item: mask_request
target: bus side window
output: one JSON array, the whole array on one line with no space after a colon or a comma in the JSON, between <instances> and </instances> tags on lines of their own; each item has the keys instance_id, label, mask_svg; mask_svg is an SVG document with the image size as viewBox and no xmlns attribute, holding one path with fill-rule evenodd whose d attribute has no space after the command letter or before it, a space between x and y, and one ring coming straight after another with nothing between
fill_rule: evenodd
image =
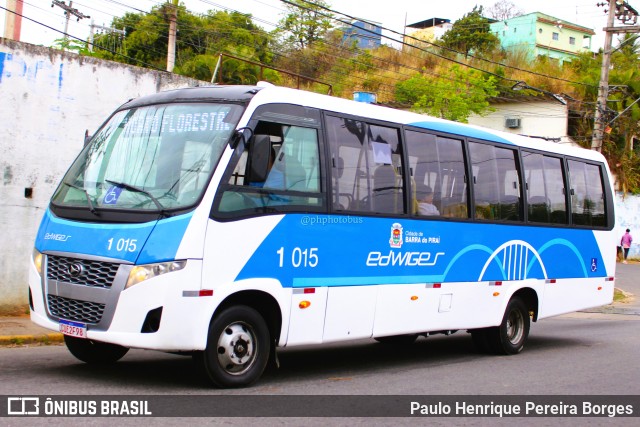
<instances>
[{"instance_id":1,"label":"bus side window","mask_svg":"<svg viewBox=\"0 0 640 427\"><path fill-rule=\"evenodd\" d=\"M461 140L437 136L427 133L407 130L405 134L408 154L411 161L413 213L420 215L438 215L456 218L468 218L466 172L464 157L463 144Z\"/></svg>"},{"instance_id":2,"label":"bus side window","mask_svg":"<svg viewBox=\"0 0 640 427\"><path fill-rule=\"evenodd\" d=\"M557 158L537 153L533 153L523 150L522 155L526 185L526 194L528 209L528 220L532 222L562 224L567 224L566 207L566 201L564 187L564 179L562 171L562 160Z\"/></svg>"},{"instance_id":3,"label":"bus side window","mask_svg":"<svg viewBox=\"0 0 640 427\"><path fill-rule=\"evenodd\" d=\"M582 161L568 160L568 164L571 190L571 211L572 223L577 225L596 226L606 226L607 219L604 204L604 190L600 167L596 165L588 164Z\"/></svg>"},{"instance_id":4,"label":"bus side window","mask_svg":"<svg viewBox=\"0 0 640 427\"><path fill-rule=\"evenodd\" d=\"M328 140L330 146L332 163L333 209L337 211L350 211L395 214L405 213L403 166L402 161L402 149L398 129L384 126L369 124L359 120L330 116L326 116Z\"/></svg>"},{"instance_id":5,"label":"bus side window","mask_svg":"<svg viewBox=\"0 0 640 427\"><path fill-rule=\"evenodd\" d=\"M515 160L517 154L514 150L481 143L470 142L469 144L474 175L474 199L476 218L501 221L505 220L512 221L522 220L520 197L520 182L519 175Z\"/></svg>"},{"instance_id":6,"label":"bus side window","mask_svg":"<svg viewBox=\"0 0 640 427\"><path fill-rule=\"evenodd\" d=\"M319 143L317 129L272 122L260 121L255 128L254 134L245 146L244 152L238 154L238 159L231 172L218 206L218 211L222 213L242 211L268 212L291 211L298 207L304 210L316 210L324 206L324 198L321 193Z\"/></svg>"}]
</instances>

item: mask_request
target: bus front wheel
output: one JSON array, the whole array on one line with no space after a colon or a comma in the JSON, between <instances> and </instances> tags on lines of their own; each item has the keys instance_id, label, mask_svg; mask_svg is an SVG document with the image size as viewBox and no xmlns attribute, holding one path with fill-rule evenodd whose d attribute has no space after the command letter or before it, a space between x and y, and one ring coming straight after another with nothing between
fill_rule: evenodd
<instances>
[{"instance_id":1,"label":"bus front wheel","mask_svg":"<svg viewBox=\"0 0 640 427\"><path fill-rule=\"evenodd\" d=\"M521 352L527 340L530 328L530 320L529 313L523 301L518 297L514 297L509 302L505 311L502 322L499 326L485 329L487 344L494 353L510 355Z\"/></svg>"},{"instance_id":2,"label":"bus front wheel","mask_svg":"<svg viewBox=\"0 0 640 427\"><path fill-rule=\"evenodd\" d=\"M107 343L86 339L73 337L65 335L64 340L67 347L71 354L79 360L89 364L109 364L117 362L120 359L128 352L129 348Z\"/></svg>"},{"instance_id":3,"label":"bus front wheel","mask_svg":"<svg viewBox=\"0 0 640 427\"><path fill-rule=\"evenodd\" d=\"M214 318L210 325L206 350L194 354L194 360L199 368L208 378L215 385L222 388L247 386L257 380L263 373L267 364L270 352L270 333L262 316L253 308L246 306L234 306L226 309Z\"/></svg>"}]
</instances>

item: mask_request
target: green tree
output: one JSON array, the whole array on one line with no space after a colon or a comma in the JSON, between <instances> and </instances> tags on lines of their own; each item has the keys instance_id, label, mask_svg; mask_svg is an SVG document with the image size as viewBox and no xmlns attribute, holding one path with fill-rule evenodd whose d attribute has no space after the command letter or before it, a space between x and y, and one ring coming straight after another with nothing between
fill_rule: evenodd
<instances>
[{"instance_id":1,"label":"green tree","mask_svg":"<svg viewBox=\"0 0 640 427\"><path fill-rule=\"evenodd\" d=\"M396 101L411 104L414 111L442 118L466 123L469 116L473 113L481 115L493 111L489 104L488 99L498 95L495 78L492 76L486 77L476 70L470 69L463 69L457 65L453 65L446 73L435 78L431 77L426 74L418 74L396 85Z\"/></svg>"},{"instance_id":2,"label":"green tree","mask_svg":"<svg viewBox=\"0 0 640 427\"><path fill-rule=\"evenodd\" d=\"M330 8L329 4L322 0L290 0L284 5L288 12L278 23L279 27L276 33L282 37L284 43L298 49L304 49L316 41L320 40L332 26L332 19L333 15L324 8Z\"/></svg>"},{"instance_id":3,"label":"green tree","mask_svg":"<svg viewBox=\"0 0 640 427\"><path fill-rule=\"evenodd\" d=\"M211 79L220 53L225 53L241 57L248 60L268 64L272 62L271 47L273 43L273 36L254 24L250 15L235 12L211 11L203 15L194 15L187 10L183 4L178 7L177 22L176 64L173 72L207 81ZM110 26L126 31L124 40L118 41L113 34L103 34L95 37L95 56L136 65L165 69L168 46L168 18L170 11L166 3L155 7L147 14L126 13L122 18L115 18ZM254 66L238 66L238 61L225 61L220 71L222 81L229 82L255 83L259 76L259 68Z\"/></svg>"},{"instance_id":4,"label":"green tree","mask_svg":"<svg viewBox=\"0 0 640 427\"><path fill-rule=\"evenodd\" d=\"M478 54L482 54L490 52L499 45L499 39L490 31L489 20L482 16L483 10L482 6L474 6L473 10L457 21L453 24L451 29L444 34L441 39L441 43L444 47L455 50L462 53L467 56L471 53Z\"/></svg>"},{"instance_id":5,"label":"green tree","mask_svg":"<svg viewBox=\"0 0 640 427\"><path fill-rule=\"evenodd\" d=\"M620 190L624 192L640 193L640 157L637 148L631 149L634 136L640 134L640 47L635 37L626 35L618 46L612 56L612 68L609 75L610 89L605 117L605 132L603 141L602 152L608 160L610 167L617 178ZM573 61L570 66L580 82L585 84L576 87L576 91L582 99L583 103L578 119L572 120L572 128L576 129L574 135L585 147L589 147L594 125L594 112L592 108L597 98L597 89L600 77L601 57L593 58L591 54L586 54Z\"/></svg>"},{"instance_id":6,"label":"green tree","mask_svg":"<svg viewBox=\"0 0 640 427\"><path fill-rule=\"evenodd\" d=\"M87 43L73 38L67 38L63 38L55 39L52 47L56 48L61 50L74 51L80 54L87 54L88 52Z\"/></svg>"}]
</instances>

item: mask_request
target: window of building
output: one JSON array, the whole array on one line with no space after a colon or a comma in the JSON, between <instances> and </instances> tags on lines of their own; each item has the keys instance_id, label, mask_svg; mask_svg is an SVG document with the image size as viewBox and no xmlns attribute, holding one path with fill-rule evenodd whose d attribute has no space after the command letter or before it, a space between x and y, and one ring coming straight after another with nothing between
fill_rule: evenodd
<instances>
[{"instance_id":1,"label":"window of building","mask_svg":"<svg viewBox=\"0 0 640 427\"><path fill-rule=\"evenodd\" d=\"M569 37L569 41L570 45L574 45L576 44L576 40L575 37Z\"/></svg>"},{"instance_id":2,"label":"window of building","mask_svg":"<svg viewBox=\"0 0 640 427\"><path fill-rule=\"evenodd\" d=\"M559 33L555 32L553 32L552 35L552 39L556 41L559 40Z\"/></svg>"}]
</instances>

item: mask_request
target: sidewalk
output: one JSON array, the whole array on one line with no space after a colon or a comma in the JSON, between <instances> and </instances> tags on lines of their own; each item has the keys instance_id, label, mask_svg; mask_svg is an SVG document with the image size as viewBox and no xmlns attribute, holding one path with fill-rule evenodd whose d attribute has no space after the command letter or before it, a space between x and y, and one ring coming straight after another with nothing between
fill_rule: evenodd
<instances>
[{"instance_id":1,"label":"sidewalk","mask_svg":"<svg viewBox=\"0 0 640 427\"><path fill-rule=\"evenodd\" d=\"M28 316L7 317L0 316L0 346L15 346L32 344L57 345L64 343L63 334L43 328L33 323ZM591 310L588 312L595 313L612 314L616 315L621 314L635 314L640 313L640 282L636 279L640 270L640 263L634 262L629 264L624 264L618 263L616 270L616 287L635 297L626 302L609 305L596 310Z\"/></svg>"},{"instance_id":2,"label":"sidewalk","mask_svg":"<svg viewBox=\"0 0 640 427\"><path fill-rule=\"evenodd\" d=\"M31 344L42 344L46 345L53 344L59 344L63 343L63 335L60 333L43 328L33 323L28 316L4 317L3 315L0 319L0 346L24 345Z\"/></svg>"}]
</instances>

